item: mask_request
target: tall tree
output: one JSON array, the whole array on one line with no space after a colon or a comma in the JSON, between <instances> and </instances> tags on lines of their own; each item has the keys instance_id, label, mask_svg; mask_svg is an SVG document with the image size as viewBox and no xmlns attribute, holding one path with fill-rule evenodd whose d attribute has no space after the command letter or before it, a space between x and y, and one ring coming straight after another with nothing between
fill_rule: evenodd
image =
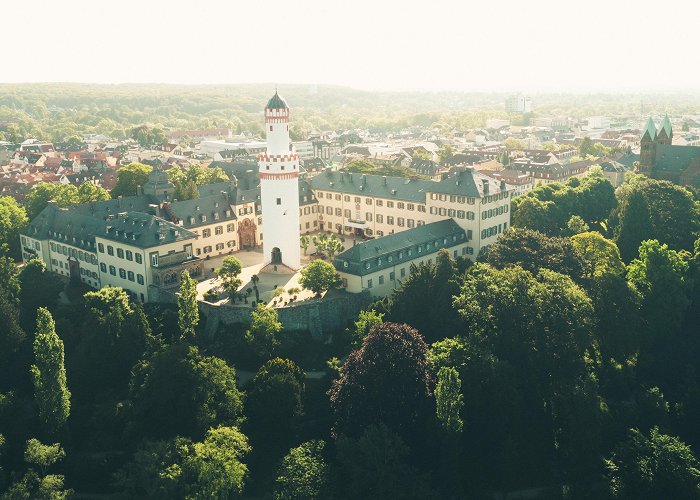
<instances>
[{"instance_id":1,"label":"tall tree","mask_svg":"<svg viewBox=\"0 0 700 500\"><path fill-rule=\"evenodd\" d=\"M280 341L278 335L281 330L283 325L280 321L276 310L262 303L258 303L253 311L251 315L251 323L244 335L246 341L256 355L262 358L270 358L276 353L280 345Z\"/></svg>"},{"instance_id":2,"label":"tall tree","mask_svg":"<svg viewBox=\"0 0 700 500\"><path fill-rule=\"evenodd\" d=\"M438 372L435 393L436 404L437 408L436 412L437 418L443 429L448 433L453 434L462 432L463 423L461 417L461 411L464 405L463 396L461 392L461 382L457 371L454 367L442 366Z\"/></svg>"},{"instance_id":3,"label":"tall tree","mask_svg":"<svg viewBox=\"0 0 700 500\"><path fill-rule=\"evenodd\" d=\"M20 318L21 324L26 331L32 330L36 320L36 313L38 308L43 307L51 310L55 308L59 293L63 290L64 284L59 276L46 270L46 264L42 261L38 259L32 259L24 265L19 275L20 285Z\"/></svg>"},{"instance_id":4,"label":"tall tree","mask_svg":"<svg viewBox=\"0 0 700 500\"><path fill-rule=\"evenodd\" d=\"M39 474L32 468L28 469L22 478L12 485L3 496L4 499L37 499L66 500L72 497L73 490L64 489L64 475L47 474L47 470L65 457L65 452L58 442L51 445L45 445L35 438L27 440L24 456L24 460L29 464L35 466L39 469Z\"/></svg>"},{"instance_id":5,"label":"tall tree","mask_svg":"<svg viewBox=\"0 0 700 500\"><path fill-rule=\"evenodd\" d=\"M195 338L199 320L199 312L197 300L197 284L196 280L190 277L189 272L186 270L182 272L180 290L177 298L178 306L178 323L181 339L191 341Z\"/></svg>"},{"instance_id":6,"label":"tall tree","mask_svg":"<svg viewBox=\"0 0 700 500\"><path fill-rule=\"evenodd\" d=\"M50 312L44 308L40 308L37 312L37 330L34 342L35 363L31 368L36 402L39 409L39 415L47 434L53 434L64 425L70 413L70 392L67 387L66 375L64 363L64 348L63 343L56 333L53 319Z\"/></svg>"},{"instance_id":7,"label":"tall tree","mask_svg":"<svg viewBox=\"0 0 700 500\"><path fill-rule=\"evenodd\" d=\"M633 191L629 196L625 203L620 209L619 222L616 228L616 242L619 248L621 256L624 261L629 262L637 256L637 252L642 241L652 238L653 234L653 229L651 224L649 207L645 198L641 192L637 191Z\"/></svg>"},{"instance_id":8,"label":"tall tree","mask_svg":"<svg viewBox=\"0 0 700 500\"><path fill-rule=\"evenodd\" d=\"M614 242L605 238L599 232L584 232L573 236L572 239L573 246L582 263L582 274L584 278L591 279L599 277L605 274L613 274L619 276L623 274L625 270L625 266L620 257L619 251Z\"/></svg>"},{"instance_id":9,"label":"tall tree","mask_svg":"<svg viewBox=\"0 0 700 500\"><path fill-rule=\"evenodd\" d=\"M320 259L313 261L301 270L301 276L298 283L304 288L313 292L319 297L326 291L332 288L340 285L340 278L333 265Z\"/></svg>"},{"instance_id":10,"label":"tall tree","mask_svg":"<svg viewBox=\"0 0 700 500\"><path fill-rule=\"evenodd\" d=\"M371 423L382 422L403 436L410 436L414 439L424 431L428 416L431 412L432 380L427 368L427 346L421 335L414 329L405 324L383 323L369 332L359 349L351 353L343 367L341 377L335 381L329 392L336 418L335 433L356 436Z\"/></svg>"}]
</instances>

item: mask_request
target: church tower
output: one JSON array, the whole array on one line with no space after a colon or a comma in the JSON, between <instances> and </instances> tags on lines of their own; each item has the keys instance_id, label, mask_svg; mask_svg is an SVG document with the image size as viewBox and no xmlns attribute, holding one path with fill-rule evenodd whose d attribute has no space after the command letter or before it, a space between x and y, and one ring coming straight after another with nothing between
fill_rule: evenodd
<instances>
[{"instance_id":1,"label":"church tower","mask_svg":"<svg viewBox=\"0 0 700 500\"><path fill-rule=\"evenodd\" d=\"M301 268L300 256L299 175L299 157L293 149L289 137L289 124L290 110L286 102L276 93L267 104L264 112L267 143L266 153L258 154L263 222L263 251L265 264L277 265L282 264L294 270Z\"/></svg>"},{"instance_id":2,"label":"church tower","mask_svg":"<svg viewBox=\"0 0 700 500\"><path fill-rule=\"evenodd\" d=\"M662 121L656 139L657 144L671 145L673 136L672 125L667 114Z\"/></svg>"},{"instance_id":3,"label":"church tower","mask_svg":"<svg viewBox=\"0 0 700 500\"><path fill-rule=\"evenodd\" d=\"M655 152L656 148L657 130L653 120L650 116L643 131L640 143L641 146L639 167L640 173L644 173L650 176L654 163L656 154Z\"/></svg>"}]
</instances>

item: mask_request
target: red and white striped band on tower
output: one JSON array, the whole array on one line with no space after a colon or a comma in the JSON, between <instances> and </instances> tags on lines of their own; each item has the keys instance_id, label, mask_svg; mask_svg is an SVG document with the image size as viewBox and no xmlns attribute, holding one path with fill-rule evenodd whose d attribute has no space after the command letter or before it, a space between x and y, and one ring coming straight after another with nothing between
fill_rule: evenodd
<instances>
[{"instance_id":1,"label":"red and white striped band on tower","mask_svg":"<svg viewBox=\"0 0 700 500\"><path fill-rule=\"evenodd\" d=\"M276 162L294 161L300 159L299 155L296 153L288 155L268 155L265 153L261 153L257 155L257 160Z\"/></svg>"},{"instance_id":2,"label":"red and white striped band on tower","mask_svg":"<svg viewBox=\"0 0 700 500\"><path fill-rule=\"evenodd\" d=\"M272 180L281 180L297 178L299 175L298 171L293 172L283 173L275 173L259 172L259 179Z\"/></svg>"}]
</instances>

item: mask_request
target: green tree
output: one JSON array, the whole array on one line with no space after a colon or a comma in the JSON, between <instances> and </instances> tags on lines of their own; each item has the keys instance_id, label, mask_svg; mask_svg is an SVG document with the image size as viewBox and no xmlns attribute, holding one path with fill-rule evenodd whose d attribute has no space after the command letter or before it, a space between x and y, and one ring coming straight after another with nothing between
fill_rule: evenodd
<instances>
[{"instance_id":1,"label":"green tree","mask_svg":"<svg viewBox=\"0 0 700 500\"><path fill-rule=\"evenodd\" d=\"M340 378L335 380L329 392L336 419L335 430L336 434L344 433L353 436L359 435L364 428L372 423L383 422L401 435L415 438L424 431L431 405L431 377L427 369L427 346L421 335L410 326L390 323L382 323L369 332L360 348L350 354L344 365Z\"/></svg>"},{"instance_id":2,"label":"green tree","mask_svg":"<svg viewBox=\"0 0 700 500\"><path fill-rule=\"evenodd\" d=\"M189 490L188 499L204 499L219 498L223 499L240 498L242 494L248 472L247 466L241 461L251 450L246 437L237 427L220 426L209 429L203 442L193 444L193 453L185 461L184 468L190 475L196 478Z\"/></svg>"},{"instance_id":3,"label":"green tree","mask_svg":"<svg viewBox=\"0 0 700 500\"><path fill-rule=\"evenodd\" d=\"M688 294L691 285L687 280L689 265L684 254L670 249L666 244L661 245L657 240L643 241L639 249L639 258L633 260L628 267L628 279L642 295L642 310L651 331L658 335L663 334L664 336L678 332L681 326L685 312L690 304Z\"/></svg>"},{"instance_id":4,"label":"green tree","mask_svg":"<svg viewBox=\"0 0 700 500\"><path fill-rule=\"evenodd\" d=\"M282 324L279 320L276 310L262 303L258 303L251 314L251 323L244 336L246 342L257 356L264 358L271 358L279 348L280 342L278 335L282 328Z\"/></svg>"},{"instance_id":5,"label":"green tree","mask_svg":"<svg viewBox=\"0 0 700 500\"><path fill-rule=\"evenodd\" d=\"M33 186L26 196L24 201L27 211L27 215L30 220L35 218L48 204L49 201L55 201L58 206L63 207L67 207L79 204L106 200L110 199L110 193L104 189L90 182L85 182L78 187L72 184L39 183Z\"/></svg>"},{"instance_id":6,"label":"green tree","mask_svg":"<svg viewBox=\"0 0 700 500\"><path fill-rule=\"evenodd\" d=\"M343 251L344 249L343 243L339 237L335 234L331 234L324 242L323 252L328 256L328 258L331 263L335 254Z\"/></svg>"},{"instance_id":7,"label":"green tree","mask_svg":"<svg viewBox=\"0 0 700 500\"><path fill-rule=\"evenodd\" d=\"M52 434L59 430L65 423L70 413L70 392L67 387L66 375L64 363L64 349L63 342L56 333L53 319L50 312L44 308L40 308L37 312L37 330L34 342L35 363L31 368L35 398L38 407L41 421L47 433Z\"/></svg>"},{"instance_id":8,"label":"green tree","mask_svg":"<svg viewBox=\"0 0 700 500\"><path fill-rule=\"evenodd\" d=\"M589 136L585 136L579 146L579 153L582 157L591 156L597 156L597 151L595 147L595 144Z\"/></svg>"},{"instance_id":9,"label":"green tree","mask_svg":"<svg viewBox=\"0 0 700 500\"><path fill-rule=\"evenodd\" d=\"M178 306L178 324L180 331L180 338L184 340L194 340L199 321L199 312L197 300L197 281L189 276L189 272L186 270L182 272L180 290L177 298Z\"/></svg>"},{"instance_id":10,"label":"green tree","mask_svg":"<svg viewBox=\"0 0 700 500\"><path fill-rule=\"evenodd\" d=\"M439 162L442 166L452 159L455 153L452 146L448 144L445 144L440 147L438 151ZM430 159L432 158L427 158Z\"/></svg>"},{"instance_id":11,"label":"green tree","mask_svg":"<svg viewBox=\"0 0 700 500\"><path fill-rule=\"evenodd\" d=\"M64 289L64 284L60 277L46 270L46 264L42 261L38 259L32 259L25 264L21 271L19 276L20 286L20 322L25 330L33 329L36 319L36 312L41 306L51 310L55 307L59 293Z\"/></svg>"},{"instance_id":12,"label":"green tree","mask_svg":"<svg viewBox=\"0 0 700 500\"><path fill-rule=\"evenodd\" d=\"M152 167L138 163L131 163L122 167L117 170L117 181L115 187L111 190L111 195L116 198L118 196L133 196L137 194L137 187L142 186L147 182L148 176L152 169Z\"/></svg>"},{"instance_id":13,"label":"green tree","mask_svg":"<svg viewBox=\"0 0 700 500\"><path fill-rule=\"evenodd\" d=\"M219 358L202 356L196 347L185 344L176 344L135 365L130 390L130 397L133 414L131 421L132 432L154 438L165 438L175 436L202 436L208 428L220 424L227 425L235 424L242 412L242 393L237 389L235 370Z\"/></svg>"},{"instance_id":14,"label":"green tree","mask_svg":"<svg viewBox=\"0 0 700 500\"><path fill-rule=\"evenodd\" d=\"M385 499L390 498L413 499L428 499L436 496L430 489L418 470L408 464L409 450L403 439L382 423L369 425L358 438L342 436L337 440L337 458L339 462L343 489L340 493L341 498Z\"/></svg>"},{"instance_id":15,"label":"green tree","mask_svg":"<svg viewBox=\"0 0 700 500\"><path fill-rule=\"evenodd\" d=\"M242 264L236 257L228 256L223 259L221 268L217 269L216 273L223 282L225 289L230 296L235 296L236 292L243 282L238 277L242 271Z\"/></svg>"},{"instance_id":16,"label":"green tree","mask_svg":"<svg viewBox=\"0 0 700 500\"><path fill-rule=\"evenodd\" d=\"M20 294L20 283L17 265L15 263L12 258L0 256L0 291L4 298L11 304L16 306L19 304Z\"/></svg>"},{"instance_id":17,"label":"green tree","mask_svg":"<svg viewBox=\"0 0 700 500\"><path fill-rule=\"evenodd\" d=\"M182 183L176 185L173 194L173 198L179 200L187 200L194 199L199 197L199 191L196 182L192 180L186 180Z\"/></svg>"},{"instance_id":18,"label":"green tree","mask_svg":"<svg viewBox=\"0 0 700 500\"><path fill-rule=\"evenodd\" d=\"M629 262L637 256L637 252L641 242L651 238L653 234L653 230L650 219L650 212L646 201L643 195L637 191L633 191L629 196L624 206L621 207L619 218L619 223L616 229L616 242L619 248L621 256L624 261Z\"/></svg>"},{"instance_id":19,"label":"green tree","mask_svg":"<svg viewBox=\"0 0 700 500\"><path fill-rule=\"evenodd\" d=\"M19 352L26 338L26 334L19 325L19 313L15 304L8 301L6 297L0 293L0 391L9 390L16 386L18 365L20 365L23 360Z\"/></svg>"},{"instance_id":20,"label":"green tree","mask_svg":"<svg viewBox=\"0 0 700 500\"><path fill-rule=\"evenodd\" d=\"M463 423L461 417L461 411L464 405L463 396L461 392L461 383L457 370L452 367L443 366L439 369L437 377L437 384L435 390L435 396L437 409L436 412L437 418L443 429L448 433L453 434L462 432Z\"/></svg>"},{"instance_id":21,"label":"green tree","mask_svg":"<svg viewBox=\"0 0 700 500\"><path fill-rule=\"evenodd\" d=\"M276 474L274 496L278 500L312 500L324 498L328 495L326 489L329 483L330 469L324 458L324 451L325 443L321 440L312 440L303 443L297 447L293 448L283 458Z\"/></svg>"},{"instance_id":22,"label":"green tree","mask_svg":"<svg viewBox=\"0 0 700 500\"><path fill-rule=\"evenodd\" d=\"M336 271L333 265L318 258L310 263L301 270L301 276L298 283L305 289L312 291L319 297L326 291L341 284L340 276Z\"/></svg>"},{"instance_id":23,"label":"green tree","mask_svg":"<svg viewBox=\"0 0 700 500\"><path fill-rule=\"evenodd\" d=\"M576 278L581 275L582 263L570 238L555 237L549 236L534 230L513 227L505 231L497 241L488 247L488 249L479 259L497 268L501 269L509 266L516 265L534 273L543 268L549 269Z\"/></svg>"},{"instance_id":24,"label":"green tree","mask_svg":"<svg viewBox=\"0 0 700 500\"><path fill-rule=\"evenodd\" d=\"M589 227L581 217L577 215L573 215L567 223L567 227L571 235L575 235L589 231Z\"/></svg>"},{"instance_id":25,"label":"green tree","mask_svg":"<svg viewBox=\"0 0 700 500\"><path fill-rule=\"evenodd\" d=\"M175 192L174 197L179 200L183 200L195 198L199 197L198 187L209 184L228 181L228 175L219 167L211 168L196 164L192 164L186 167L175 167L168 170L169 179L175 187Z\"/></svg>"},{"instance_id":26,"label":"green tree","mask_svg":"<svg viewBox=\"0 0 700 500\"><path fill-rule=\"evenodd\" d=\"M0 257L6 255L14 259L21 259L20 238L20 233L28 223L28 219L25 209L12 198L8 196L0 197Z\"/></svg>"},{"instance_id":27,"label":"green tree","mask_svg":"<svg viewBox=\"0 0 700 500\"><path fill-rule=\"evenodd\" d=\"M577 234L572 237L573 246L582 263L582 273L585 278L590 279L599 277L606 274L622 275L625 270L625 266L620 257L619 251L614 242L605 238L599 232L586 232Z\"/></svg>"},{"instance_id":28,"label":"green tree","mask_svg":"<svg viewBox=\"0 0 700 500\"><path fill-rule=\"evenodd\" d=\"M365 310L359 312L358 319L354 322L353 343L355 346L359 346L370 331L375 327L383 323L383 313L378 313L372 310L363 311Z\"/></svg>"},{"instance_id":29,"label":"green tree","mask_svg":"<svg viewBox=\"0 0 700 500\"><path fill-rule=\"evenodd\" d=\"M15 483L1 497L8 500L21 499L62 500L70 498L74 492L69 489L64 489L64 475L47 474L47 469L65 457L65 453L58 443L46 446L36 439L32 438L27 441L24 458L26 462L39 468L41 473L36 472L33 468L28 469L22 478Z\"/></svg>"},{"instance_id":30,"label":"green tree","mask_svg":"<svg viewBox=\"0 0 700 500\"><path fill-rule=\"evenodd\" d=\"M614 498L648 500L661 498L688 499L696 499L700 493L700 464L689 446L677 438L661 433L657 427L653 427L648 438L637 429L630 429L627 439L619 444L611 458L606 461L610 489L610 493Z\"/></svg>"},{"instance_id":31,"label":"green tree","mask_svg":"<svg viewBox=\"0 0 700 500\"><path fill-rule=\"evenodd\" d=\"M304 252L304 256L308 255L307 254L308 247L310 246L311 240L308 235L302 235L300 238L300 245Z\"/></svg>"}]
</instances>

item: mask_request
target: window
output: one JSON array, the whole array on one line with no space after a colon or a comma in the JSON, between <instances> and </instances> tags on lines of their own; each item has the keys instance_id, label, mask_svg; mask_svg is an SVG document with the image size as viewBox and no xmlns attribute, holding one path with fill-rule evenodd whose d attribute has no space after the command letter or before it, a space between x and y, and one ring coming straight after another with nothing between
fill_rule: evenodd
<instances>
[{"instance_id":1,"label":"window","mask_svg":"<svg viewBox=\"0 0 700 500\"><path fill-rule=\"evenodd\" d=\"M107 271L107 267L105 263L100 263L100 270L102 273L106 273Z\"/></svg>"},{"instance_id":2,"label":"window","mask_svg":"<svg viewBox=\"0 0 700 500\"><path fill-rule=\"evenodd\" d=\"M407 219L407 227L411 228L415 227L415 223L414 219Z\"/></svg>"},{"instance_id":3,"label":"window","mask_svg":"<svg viewBox=\"0 0 700 500\"><path fill-rule=\"evenodd\" d=\"M376 217L376 222L379 223L383 223L383 215L381 214L377 214Z\"/></svg>"},{"instance_id":4,"label":"window","mask_svg":"<svg viewBox=\"0 0 700 500\"><path fill-rule=\"evenodd\" d=\"M351 201L350 200L350 196L349 195L345 195L344 197L344 201L347 202Z\"/></svg>"},{"instance_id":5,"label":"window","mask_svg":"<svg viewBox=\"0 0 700 500\"><path fill-rule=\"evenodd\" d=\"M141 254L137 254L136 253L135 258L136 263L141 264L142 262L142 256Z\"/></svg>"},{"instance_id":6,"label":"window","mask_svg":"<svg viewBox=\"0 0 700 500\"><path fill-rule=\"evenodd\" d=\"M125 279L126 277L126 273L125 269L121 268L119 268L119 274L120 278Z\"/></svg>"},{"instance_id":7,"label":"window","mask_svg":"<svg viewBox=\"0 0 700 500\"><path fill-rule=\"evenodd\" d=\"M151 262L153 267L158 267L158 253L155 253L151 254Z\"/></svg>"},{"instance_id":8,"label":"window","mask_svg":"<svg viewBox=\"0 0 700 500\"><path fill-rule=\"evenodd\" d=\"M394 202L392 201L387 201L387 208L393 208L394 206Z\"/></svg>"},{"instance_id":9,"label":"window","mask_svg":"<svg viewBox=\"0 0 700 500\"><path fill-rule=\"evenodd\" d=\"M426 212L426 207L423 205L418 205L418 211L421 212Z\"/></svg>"},{"instance_id":10,"label":"window","mask_svg":"<svg viewBox=\"0 0 700 500\"><path fill-rule=\"evenodd\" d=\"M201 216L200 214L200 218L201 222L206 222L207 218L206 215L202 214Z\"/></svg>"},{"instance_id":11,"label":"window","mask_svg":"<svg viewBox=\"0 0 700 500\"><path fill-rule=\"evenodd\" d=\"M137 277L137 282L138 284L143 285L144 283L144 276L141 274L137 274L136 279Z\"/></svg>"},{"instance_id":12,"label":"window","mask_svg":"<svg viewBox=\"0 0 700 500\"><path fill-rule=\"evenodd\" d=\"M98 250L100 253L104 253L104 245L102 243L98 243Z\"/></svg>"},{"instance_id":13,"label":"window","mask_svg":"<svg viewBox=\"0 0 700 500\"><path fill-rule=\"evenodd\" d=\"M216 248L217 252L219 250L223 250L225 245L223 244L225 243L217 243L215 248Z\"/></svg>"},{"instance_id":14,"label":"window","mask_svg":"<svg viewBox=\"0 0 700 500\"><path fill-rule=\"evenodd\" d=\"M336 194L335 196L335 200L339 201L341 200L341 196L340 194Z\"/></svg>"},{"instance_id":15,"label":"window","mask_svg":"<svg viewBox=\"0 0 700 500\"><path fill-rule=\"evenodd\" d=\"M351 217L351 213L349 209L345 209L344 212L344 217L349 219Z\"/></svg>"},{"instance_id":16,"label":"window","mask_svg":"<svg viewBox=\"0 0 700 500\"><path fill-rule=\"evenodd\" d=\"M126 250L125 254L126 258L128 261L132 261L133 259L133 252L129 250Z\"/></svg>"},{"instance_id":17,"label":"window","mask_svg":"<svg viewBox=\"0 0 700 500\"><path fill-rule=\"evenodd\" d=\"M365 217L366 221L372 221L372 213L370 212L366 212Z\"/></svg>"},{"instance_id":18,"label":"window","mask_svg":"<svg viewBox=\"0 0 700 500\"><path fill-rule=\"evenodd\" d=\"M395 271L394 273L393 271L389 273L389 277L390 281L395 281Z\"/></svg>"},{"instance_id":19,"label":"window","mask_svg":"<svg viewBox=\"0 0 700 500\"><path fill-rule=\"evenodd\" d=\"M406 206L407 210L409 210L413 211L415 207L415 205L411 203L408 203Z\"/></svg>"},{"instance_id":20,"label":"window","mask_svg":"<svg viewBox=\"0 0 700 500\"><path fill-rule=\"evenodd\" d=\"M380 275L378 279L380 285L384 284L384 275Z\"/></svg>"},{"instance_id":21,"label":"window","mask_svg":"<svg viewBox=\"0 0 700 500\"><path fill-rule=\"evenodd\" d=\"M376 200L376 206L383 206L383 200Z\"/></svg>"},{"instance_id":22,"label":"window","mask_svg":"<svg viewBox=\"0 0 700 500\"><path fill-rule=\"evenodd\" d=\"M368 205L372 205L372 199L370 198L366 198L365 201L366 204Z\"/></svg>"},{"instance_id":23,"label":"window","mask_svg":"<svg viewBox=\"0 0 700 500\"><path fill-rule=\"evenodd\" d=\"M372 288L373 286L373 281L372 279L368 279L367 282L367 286L368 288Z\"/></svg>"},{"instance_id":24,"label":"window","mask_svg":"<svg viewBox=\"0 0 700 500\"><path fill-rule=\"evenodd\" d=\"M464 219L465 217L465 211L461 210L457 210L456 215L457 213L457 218Z\"/></svg>"},{"instance_id":25,"label":"window","mask_svg":"<svg viewBox=\"0 0 700 500\"><path fill-rule=\"evenodd\" d=\"M341 217L342 215L342 209L340 208L336 208L335 211L335 216Z\"/></svg>"},{"instance_id":26,"label":"window","mask_svg":"<svg viewBox=\"0 0 700 500\"><path fill-rule=\"evenodd\" d=\"M361 204L361 198L359 197L355 197L354 200L354 202L359 204L360 202Z\"/></svg>"},{"instance_id":27,"label":"window","mask_svg":"<svg viewBox=\"0 0 700 500\"><path fill-rule=\"evenodd\" d=\"M448 217L454 218L455 216L456 218L456 210L454 209L448 209Z\"/></svg>"},{"instance_id":28,"label":"window","mask_svg":"<svg viewBox=\"0 0 700 500\"><path fill-rule=\"evenodd\" d=\"M211 236L211 229L204 229L202 232L203 239Z\"/></svg>"},{"instance_id":29,"label":"window","mask_svg":"<svg viewBox=\"0 0 700 500\"><path fill-rule=\"evenodd\" d=\"M397 220L397 224L399 227L403 227L405 225L404 218L402 217L398 217Z\"/></svg>"},{"instance_id":30,"label":"window","mask_svg":"<svg viewBox=\"0 0 700 500\"><path fill-rule=\"evenodd\" d=\"M400 277L405 277L405 268L401 268L400 271Z\"/></svg>"},{"instance_id":31,"label":"window","mask_svg":"<svg viewBox=\"0 0 700 500\"><path fill-rule=\"evenodd\" d=\"M397 208L399 209L403 209L405 208L405 204L402 202L398 202L397 204Z\"/></svg>"},{"instance_id":32,"label":"window","mask_svg":"<svg viewBox=\"0 0 700 500\"><path fill-rule=\"evenodd\" d=\"M233 232L235 229L235 224L233 223L229 223L231 224L227 224L227 232Z\"/></svg>"},{"instance_id":33,"label":"window","mask_svg":"<svg viewBox=\"0 0 700 500\"><path fill-rule=\"evenodd\" d=\"M220 235L223 234L223 226L217 226L215 229L215 233L216 235Z\"/></svg>"},{"instance_id":34,"label":"window","mask_svg":"<svg viewBox=\"0 0 700 500\"><path fill-rule=\"evenodd\" d=\"M114 248L110 245L107 246L107 251L108 255L113 256L114 254ZM65 250L65 247L64 248Z\"/></svg>"},{"instance_id":35,"label":"window","mask_svg":"<svg viewBox=\"0 0 700 500\"><path fill-rule=\"evenodd\" d=\"M128 271L127 274L127 278L128 280L133 282L135 279L135 277L134 272L130 271Z\"/></svg>"},{"instance_id":36,"label":"window","mask_svg":"<svg viewBox=\"0 0 700 500\"><path fill-rule=\"evenodd\" d=\"M115 266L111 265L109 267L109 274L113 276L116 276L116 270Z\"/></svg>"},{"instance_id":37,"label":"window","mask_svg":"<svg viewBox=\"0 0 700 500\"><path fill-rule=\"evenodd\" d=\"M212 247L210 246L206 246L203 248L203 252L206 254L207 253L211 253L212 251Z\"/></svg>"},{"instance_id":38,"label":"window","mask_svg":"<svg viewBox=\"0 0 700 500\"><path fill-rule=\"evenodd\" d=\"M276 203L277 205L281 205L281 198L276 198Z\"/></svg>"},{"instance_id":39,"label":"window","mask_svg":"<svg viewBox=\"0 0 700 500\"><path fill-rule=\"evenodd\" d=\"M326 214L329 215L333 215L333 208L329 206L327 206L326 209Z\"/></svg>"}]
</instances>

